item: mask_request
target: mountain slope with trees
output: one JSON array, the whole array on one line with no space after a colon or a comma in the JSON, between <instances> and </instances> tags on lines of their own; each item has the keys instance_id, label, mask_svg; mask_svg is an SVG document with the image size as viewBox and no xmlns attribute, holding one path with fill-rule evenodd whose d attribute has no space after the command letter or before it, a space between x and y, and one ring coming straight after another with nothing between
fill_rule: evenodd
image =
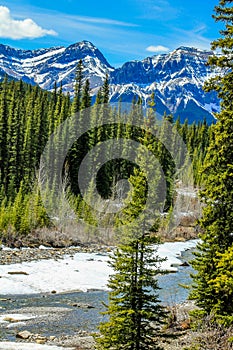
<instances>
[{"instance_id":1,"label":"mountain slope with trees","mask_svg":"<svg viewBox=\"0 0 233 350\"><path fill-rule=\"evenodd\" d=\"M52 91L55 83L62 83L64 93L69 92L73 97L74 91L75 68L81 58L84 66L84 80L89 79L93 103L94 102L99 89L103 84L106 74L109 74L110 88L110 102L117 104L119 100L130 104L134 96L141 97L143 104L145 109L150 96L154 90L158 116L162 117L164 112L171 114L176 118L180 116L182 124L187 117L190 124L196 121L203 121L204 117L210 123L214 122L213 112L219 112L219 100L215 91L205 93L202 88L205 81L211 76L215 76L219 72L206 65L212 52L191 47L180 47L173 51L166 54L148 57L140 61L130 61L115 69L107 61L101 52L91 42L83 41L66 47L53 47L48 49L28 50L15 49L8 46L0 45L0 80L6 74L17 80L22 79L25 83L37 84L43 89Z\"/></svg>"},{"instance_id":2,"label":"mountain slope with trees","mask_svg":"<svg viewBox=\"0 0 233 350\"><path fill-rule=\"evenodd\" d=\"M76 75L75 97L72 101L69 95L63 94L62 87L55 84L53 92L42 91L38 86L32 86L22 82L11 81L6 78L0 84L0 157L1 161L0 192L1 203L0 230L2 239L14 241L15 237L23 237L38 228L48 227L52 225L41 202L40 193L37 182L40 158L47 141L57 127L74 113L80 111L85 111L78 115L84 117L86 108L90 107L90 91L89 82L84 83L82 79L83 64L80 60ZM143 137L143 132L130 127L125 128L115 123L122 118L115 113L126 113L120 110L120 102L119 109L109 107L109 116L113 123L111 129L100 128L82 136L72 147L67 159L69 178L69 186L72 193L76 196L77 212L85 216L85 208L77 186L76 175L82 158L92 147L108 138L134 138L138 143ZM182 125L178 119L173 125L174 130L178 131L183 138L192 157L195 170L194 175L196 184L200 184L202 180L199 170L202 159L204 159L209 136L209 127L205 122L189 126L187 122ZM128 178L133 171L133 165L120 161L110 162L107 167L102 168L97 179L97 183L101 194L105 199L112 195L112 186L117 179ZM105 83L99 92L96 104L99 108L92 107L89 118L101 118L95 113L102 113L101 104L109 101L109 86L108 77L105 77ZM172 186L174 173L169 170L170 164L169 155L157 144L157 152L166 175L167 186ZM129 119L137 116L137 120L144 120L142 101L138 99L133 101L129 115ZM173 204L170 196L167 209ZM164 121L169 118L165 114Z\"/></svg>"}]
</instances>

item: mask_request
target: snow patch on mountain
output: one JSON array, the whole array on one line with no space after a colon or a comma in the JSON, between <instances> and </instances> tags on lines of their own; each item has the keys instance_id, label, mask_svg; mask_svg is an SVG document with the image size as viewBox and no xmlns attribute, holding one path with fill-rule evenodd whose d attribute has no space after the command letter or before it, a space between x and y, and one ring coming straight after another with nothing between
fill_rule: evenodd
<instances>
[{"instance_id":1,"label":"snow patch on mountain","mask_svg":"<svg viewBox=\"0 0 233 350\"><path fill-rule=\"evenodd\" d=\"M214 120L213 113L219 111L219 101L215 92L207 93L203 91L203 86L206 80L216 75L217 71L213 71L206 63L212 52L183 46L171 52L148 57L140 61L136 60L124 63L120 68L114 69L99 50L91 42L84 41L65 47L54 47L46 49L32 50L19 50L0 44L0 78L7 74L15 79L20 79L33 84L38 84L42 89L53 90L55 82L62 83L64 93L69 92L72 96L74 92L74 84L76 67L80 59L82 59L84 68L84 79L89 79L93 96L102 85L107 73L110 80L110 102L116 102L120 101L131 103L135 95L142 98L144 107L146 107L148 99L153 91L155 92L156 109L158 114L171 113L176 117L180 116L182 121L187 117L190 123L195 120L202 120L205 116L209 122Z\"/></svg>"}]
</instances>

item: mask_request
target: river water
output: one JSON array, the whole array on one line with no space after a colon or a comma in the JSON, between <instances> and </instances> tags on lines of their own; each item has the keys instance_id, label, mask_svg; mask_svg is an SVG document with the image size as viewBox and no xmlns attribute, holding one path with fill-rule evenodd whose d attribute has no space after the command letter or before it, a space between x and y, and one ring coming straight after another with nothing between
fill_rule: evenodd
<instances>
[{"instance_id":1,"label":"river water","mask_svg":"<svg viewBox=\"0 0 233 350\"><path fill-rule=\"evenodd\" d=\"M101 290L90 290L86 292L78 292L53 294L49 293L11 295L0 295L0 314L21 314L35 315L35 318L24 322L11 323L1 322L1 315L0 316L0 340L6 340L15 341L15 335L18 331L27 330L33 333L43 334L45 336L56 336L77 334L80 329L89 332L96 331L99 323L104 320L104 317L100 312L105 310L103 303L108 303L108 292ZM159 284L161 288L159 295L162 303L168 305L173 305L176 303L180 303L186 300L188 296L188 291L179 285L190 285L191 281L190 274L194 270L189 266L179 266L177 272L159 276ZM192 250L183 251L180 257L181 261L189 261L192 257ZM77 307L80 303L88 304L94 308ZM36 310L45 310L39 317Z\"/></svg>"}]
</instances>

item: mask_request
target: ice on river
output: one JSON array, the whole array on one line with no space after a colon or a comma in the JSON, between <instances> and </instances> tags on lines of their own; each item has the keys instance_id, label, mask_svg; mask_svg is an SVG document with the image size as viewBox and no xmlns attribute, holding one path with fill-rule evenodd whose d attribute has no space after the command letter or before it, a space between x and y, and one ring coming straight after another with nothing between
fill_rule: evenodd
<instances>
[{"instance_id":1,"label":"ice on river","mask_svg":"<svg viewBox=\"0 0 233 350\"><path fill-rule=\"evenodd\" d=\"M49 293L53 291L59 292L82 291L86 291L94 289L107 290L107 282L112 270L108 264L109 258L108 254L84 253L76 253L73 257L66 255L62 260L43 260L7 265L0 265L0 295L20 294ZM181 252L196 246L198 240L192 240L185 242L170 242L160 245L157 252L160 257L168 259L162 263L161 268L172 271L176 271L181 262L179 258ZM28 274L7 274L13 271L22 271Z\"/></svg>"}]
</instances>

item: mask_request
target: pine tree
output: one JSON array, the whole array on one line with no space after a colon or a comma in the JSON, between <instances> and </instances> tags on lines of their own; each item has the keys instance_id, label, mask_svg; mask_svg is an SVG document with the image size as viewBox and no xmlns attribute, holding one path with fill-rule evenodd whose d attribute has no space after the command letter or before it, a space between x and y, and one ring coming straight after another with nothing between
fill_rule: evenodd
<instances>
[{"instance_id":1,"label":"pine tree","mask_svg":"<svg viewBox=\"0 0 233 350\"><path fill-rule=\"evenodd\" d=\"M62 121L61 118L61 113L63 97L62 84L61 82L60 85L56 100L56 103L54 113L54 126L55 128L59 126Z\"/></svg>"},{"instance_id":2,"label":"pine tree","mask_svg":"<svg viewBox=\"0 0 233 350\"><path fill-rule=\"evenodd\" d=\"M36 141L37 135L37 125L35 119L35 103L37 95L39 89L37 86L32 88L32 92L27 100L26 110L25 111L27 119L26 123L26 127L24 135L23 153L24 169L24 182L26 186L30 186L31 182L34 178L34 174L36 163L36 155L37 139Z\"/></svg>"},{"instance_id":3,"label":"pine tree","mask_svg":"<svg viewBox=\"0 0 233 350\"><path fill-rule=\"evenodd\" d=\"M156 278L159 272L156 266L162 261L156 254L152 245L156 240L144 234L140 238L131 240L118 247L111 259L111 264L115 274L110 277L108 286L111 290L109 294L109 302L108 309L106 313L109 317L109 321L101 324L100 329L101 336L97 338L97 349L112 349L147 350L152 349L157 350L161 349L156 343L154 339L158 332L158 328L163 322L165 315L163 308L158 302L159 301L157 292L159 288Z\"/></svg>"},{"instance_id":4,"label":"pine tree","mask_svg":"<svg viewBox=\"0 0 233 350\"><path fill-rule=\"evenodd\" d=\"M8 114L7 105L7 101L8 85L7 87L8 81L7 76L6 76L1 86L0 97L0 165L1 163L0 170L0 176L1 184L2 184L6 185L7 167L8 150L7 145L8 122L7 119Z\"/></svg>"},{"instance_id":5,"label":"pine tree","mask_svg":"<svg viewBox=\"0 0 233 350\"><path fill-rule=\"evenodd\" d=\"M173 122L173 116L164 114L160 132L160 138L158 144L158 153L159 161L163 169L166 181L167 189L167 196L164 210L168 212L173 203L173 195L174 195L173 191L175 168L174 160L173 160L171 154L170 156L169 150L172 149L172 135L170 135L171 126Z\"/></svg>"},{"instance_id":6,"label":"pine tree","mask_svg":"<svg viewBox=\"0 0 233 350\"><path fill-rule=\"evenodd\" d=\"M69 178L71 186L71 190L74 194L79 195L79 190L77 178L78 171L81 160L84 156L83 148L87 147L83 143L81 139L78 139L73 145L67 157L67 166L69 174ZM83 126L85 122L83 118L83 114L81 110L82 99L83 85L83 64L81 59L76 67L75 78L75 82L74 97L73 102L71 107L71 111L72 115L76 115L77 120L75 120L74 130L69 130L74 133L78 124L81 131L83 130Z\"/></svg>"},{"instance_id":7,"label":"pine tree","mask_svg":"<svg viewBox=\"0 0 233 350\"><path fill-rule=\"evenodd\" d=\"M109 103L109 92L110 94L109 85L109 79L108 74L106 74L104 82L101 91L102 89L102 103L107 104Z\"/></svg>"},{"instance_id":8,"label":"pine tree","mask_svg":"<svg viewBox=\"0 0 233 350\"><path fill-rule=\"evenodd\" d=\"M53 133L55 125L55 108L57 101L57 84L55 81L54 85L54 89L52 95L50 99L50 102L48 112L49 127L48 132L50 136Z\"/></svg>"},{"instance_id":9,"label":"pine tree","mask_svg":"<svg viewBox=\"0 0 233 350\"><path fill-rule=\"evenodd\" d=\"M218 314L222 315L222 311L225 306L228 305L228 316L224 315L224 317L219 317L224 323L229 324L233 322L232 318L233 310L232 302L233 298L233 246L231 246L223 253L217 253L216 258L217 268L219 273L209 282L217 297L218 302L214 306L214 311Z\"/></svg>"},{"instance_id":10,"label":"pine tree","mask_svg":"<svg viewBox=\"0 0 233 350\"><path fill-rule=\"evenodd\" d=\"M8 179L7 184L7 192L9 197L14 198L15 192L17 188L18 168L19 164L17 164L18 153L20 148L19 139L19 133L21 128L19 116L18 101L16 98L16 93L15 89L13 89L11 101L9 107L9 117L8 122L9 126L7 135L8 141L7 139L8 147L8 164L7 175Z\"/></svg>"},{"instance_id":11,"label":"pine tree","mask_svg":"<svg viewBox=\"0 0 233 350\"><path fill-rule=\"evenodd\" d=\"M205 161L203 172L205 187L201 194L205 204L201 225L204 231L201 236L202 240L198 247L199 248L192 266L197 270L197 274L193 276L194 280L193 291L190 296L196 300L197 305L202 307L206 314L214 313L218 317L231 316L232 323L233 306L232 302L233 284L224 289L224 295L221 293L216 293L216 284L212 282L221 280L222 269L221 268L221 256L226 257L233 244L233 167L232 161L233 157L233 84L232 57L233 51L233 10L232 1L221 0L219 6L215 7L216 15L213 17L218 21L222 21L225 25L225 29L220 32L221 37L212 43L212 49L221 49L222 55L214 55L210 58L209 63L212 67L222 69L222 74L209 81L206 88L208 90L213 89L217 91L221 101L221 111L216 116L218 120L216 124L211 127L211 136L210 143ZM225 270L230 270L230 267L225 266Z\"/></svg>"},{"instance_id":12,"label":"pine tree","mask_svg":"<svg viewBox=\"0 0 233 350\"><path fill-rule=\"evenodd\" d=\"M102 88L100 87L97 93L95 103L96 105L100 105L104 102L102 102L103 98L102 93Z\"/></svg>"},{"instance_id":13,"label":"pine tree","mask_svg":"<svg viewBox=\"0 0 233 350\"><path fill-rule=\"evenodd\" d=\"M88 78L85 82L82 93L81 104L81 109L91 108L89 107L91 107L91 103L90 88L90 83Z\"/></svg>"},{"instance_id":14,"label":"pine tree","mask_svg":"<svg viewBox=\"0 0 233 350\"><path fill-rule=\"evenodd\" d=\"M80 60L77 66L75 74L75 85L74 98L72 106L72 113L74 114L80 111L81 105L82 86L83 72L83 65L82 60Z\"/></svg>"},{"instance_id":15,"label":"pine tree","mask_svg":"<svg viewBox=\"0 0 233 350\"><path fill-rule=\"evenodd\" d=\"M100 325L100 335L97 339L97 345L98 349L124 350L143 350L152 349L157 350L161 349L158 345L155 339L159 332L159 327L164 322L165 312L159 301L157 275L160 273L159 266L162 260L156 255L156 246L158 239L155 235L151 235L146 229L151 222L151 218L157 222L156 227L158 229L158 212L154 207L154 203L144 212L148 194L148 189L146 165L148 165L148 157L144 147L139 147L137 163L140 168L136 167L134 173L129 180L132 186L132 188L125 201L125 206L119 218L119 230L121 242L111 258L110 264L114 270L114 274L110 278L108 286L110 289L108 309L105 314L109 316L109 320ZM149 150L153 152L154 145L153 138L147 126L142 142ZM159 184L159 176L155 168L152 185L150 184L155 192ZM154 200L157 206L160 200L156 194Z\"/></svg>"}]
</instances>

